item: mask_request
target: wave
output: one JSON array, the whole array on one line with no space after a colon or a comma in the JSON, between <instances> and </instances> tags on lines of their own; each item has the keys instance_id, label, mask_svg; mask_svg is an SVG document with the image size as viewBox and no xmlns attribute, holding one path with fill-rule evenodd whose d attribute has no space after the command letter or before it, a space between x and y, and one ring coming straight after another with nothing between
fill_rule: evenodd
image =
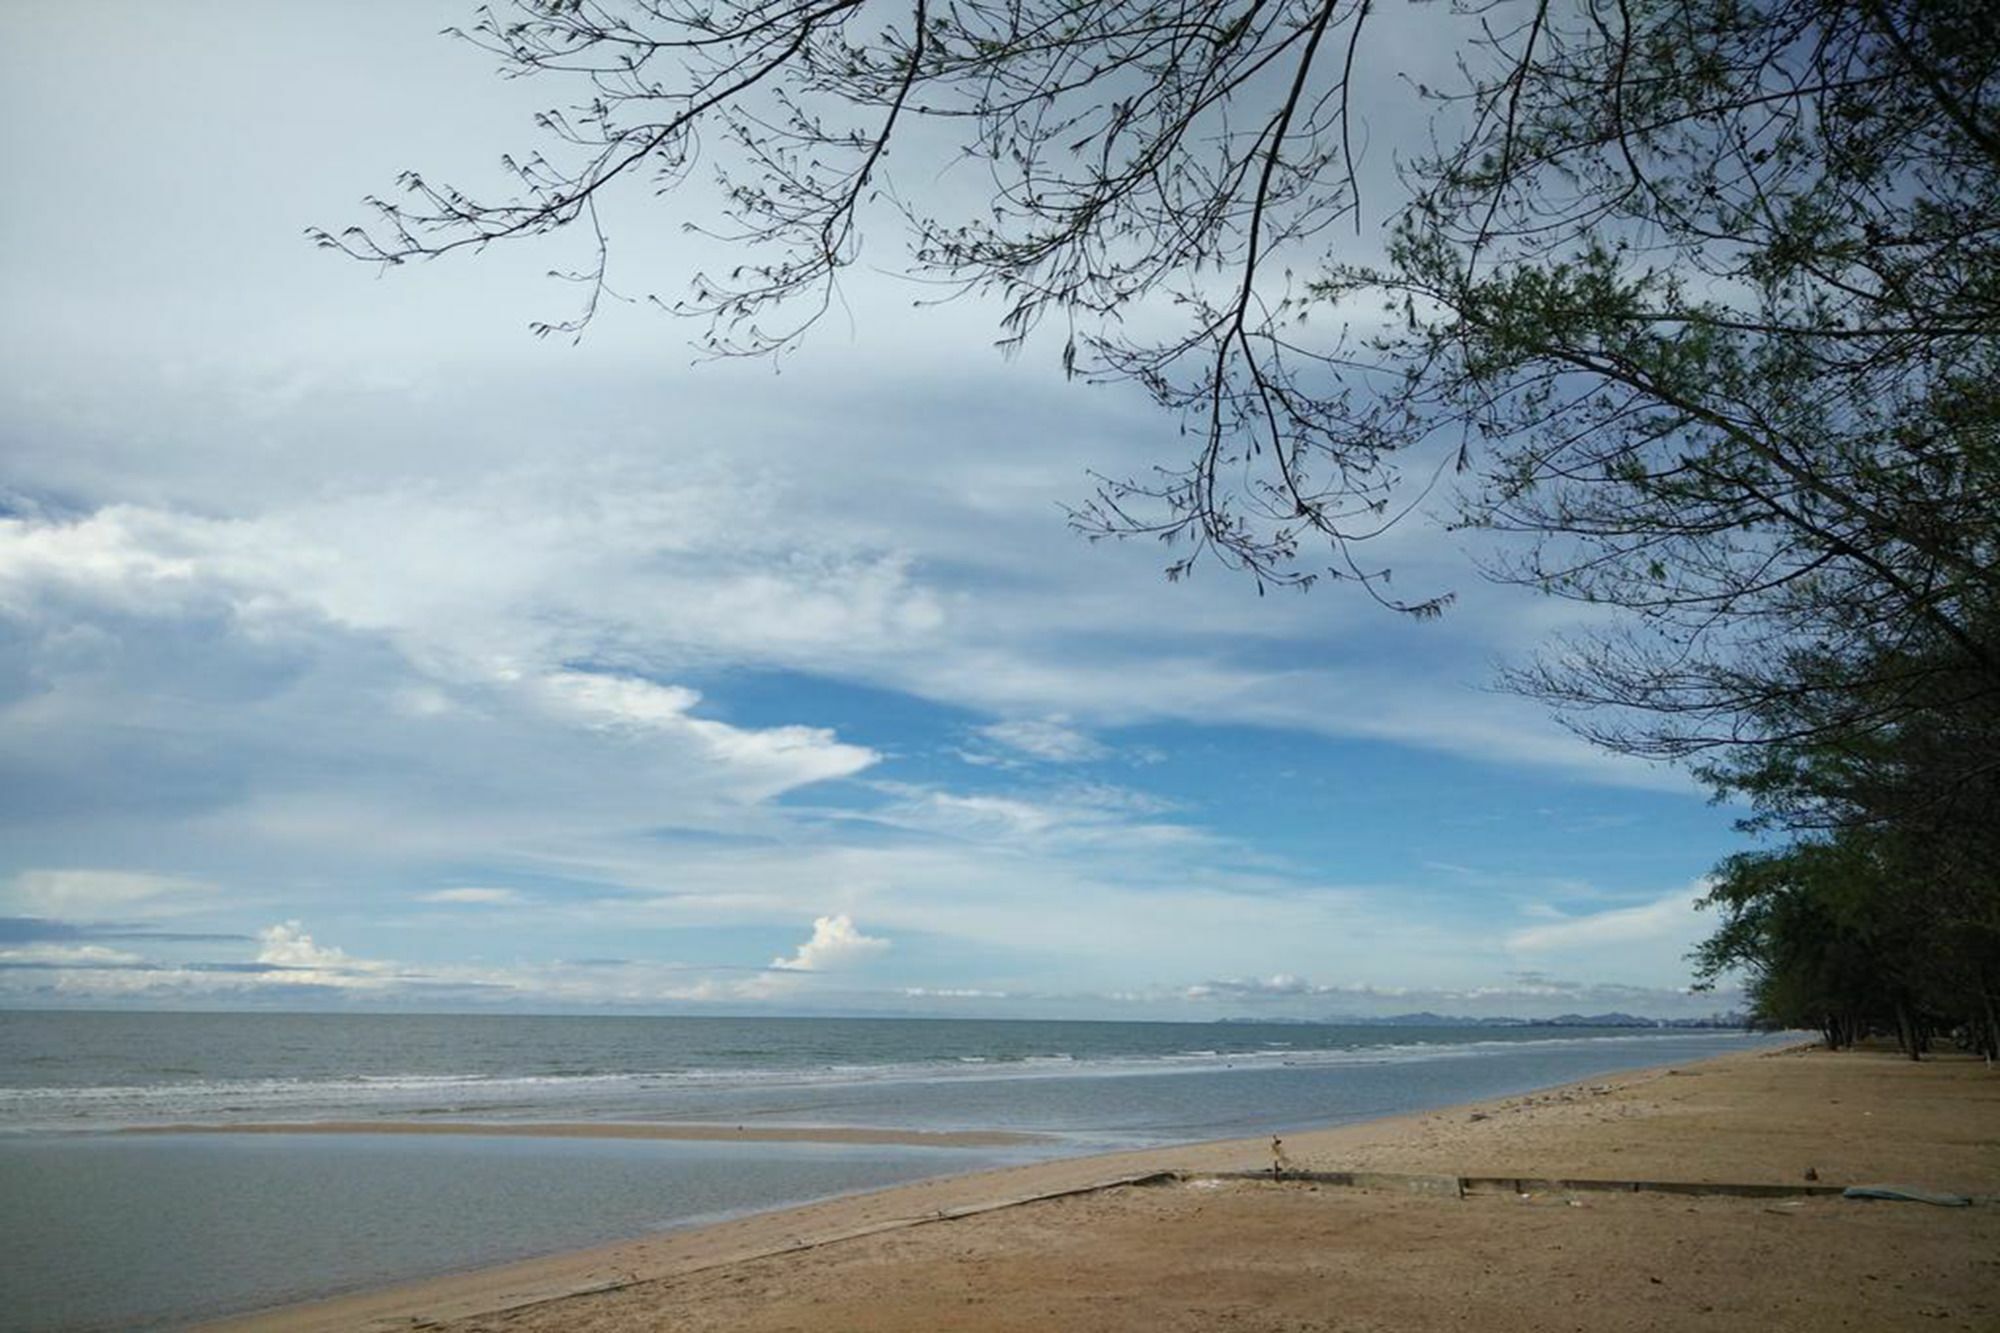
<instances>
[{"instance_id":1,"label":"wave","mask_svg":"<svg viewBox=\"0 0 2000 1333\"><path fill-rule=\"evenodd\" d=\"M449 1116L511 1120L685 1120L771 1112L767 1107L749 1111L731 1093L757 1094L787 1089L822 1090L899 1083L966 1083L1229 1073L1474 1059L1543 1049L1652 1041L1648 1036L1616 1035L1402 1042L1305 1050L1277 1047L1232 1051L1215 1048L1080 1057L1062 1052L1034 1055L965 1054L947 1058L780 1068L733 1065L613 1072L584 1068L525 1073L380 1073L286 1078L199 1079L153 1084L0 1088L0 1134L96 1131L153 1125Z\"/></svg>"}]
</instances>

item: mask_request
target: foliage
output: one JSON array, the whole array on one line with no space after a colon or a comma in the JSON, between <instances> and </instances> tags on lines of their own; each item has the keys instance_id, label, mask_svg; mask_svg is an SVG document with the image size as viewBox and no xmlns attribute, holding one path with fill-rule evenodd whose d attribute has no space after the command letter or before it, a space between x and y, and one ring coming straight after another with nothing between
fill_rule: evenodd
<instances>
[{"instance_id":1,"label":"foliage","mask_svg":"<svg viewBox=\"0 0 2000 1333\"><path fill-rule=\"evenodd\" d=\"M2000 648L1978 619L2000 591L2000 132L1986 99L2000 73L2000 22L1991 10L1947 0L1852 4L1807 0L1678 0L1539 11L1510 73L1473 93L1477 130L1423 168L1387 270L1338 274L1335 290L1392 292L1408 312L1408 333L1380 349L1405 367L1406 390L1372 405L1366 423L1391 439L1453 420L1484 448L1481 483L1464 505L1464 522L1513 539L1490 562L1498 576L1622 612L1605 634L1561 645L1513 683L1552 702L1591 738L1614 748L1665 758L1877 722L1894 715L1912 640L1923 644L1927 691L1976 700L2000 687Z\"/></svg>"},{"instance_id":2,"label":"foliage","mask_svg":"<svg viewBox=\"0 0 2000 1333\"><path fill-rule=\"evenodd\" d=\"M1952 1031L1991 1056L2000 1056L2000 699L1968 693L1910 646L1894 660L1848 678L1844 688L1853 716L1882 715L1878 724L1808 729L1710 768L1711 781L1746 796L1758 811L1752 825L1789 832L1794 840L1782 849L1733 857L1719 868L1707 905L1723 911L1722 925L1696 955L1704 976L1739 967L1750 973L1756 1011L1770 1023L1819 1027L1833 1046L1872 1030L1894 1031L1911 1055L1921 1054L1933 1029ZM1766 705L1787 713L1833 693L1824 687ZM1894 689L1893 707L1883 707L1871 696Z\"/></svg>"},{"instance_id":3,"label":"foliage","mask_svg":"<svg viewBox=\"0 0 2000 1333\"><path fill-rule=\"evenodd\" d=\"M1722 863L1705 904L1723 912L1723 923L1695 954L1700 974L1708 980L1737 969L1747 973L1754 1016L1770 1026L1817 1029L1831 1049L1847 1046L1874 1031L1892 1032L1913 1059L1925 1053L1935 1032L1948 1032L1990 1057L2000 1057L1995 1001L2000 999L2000 925L1989 869L1985 885L1965 885L1943 857L1897 831L1848 829L1828 838L1804 840L1780 851L1739 854Z\"/></svg>"}]
</instances>

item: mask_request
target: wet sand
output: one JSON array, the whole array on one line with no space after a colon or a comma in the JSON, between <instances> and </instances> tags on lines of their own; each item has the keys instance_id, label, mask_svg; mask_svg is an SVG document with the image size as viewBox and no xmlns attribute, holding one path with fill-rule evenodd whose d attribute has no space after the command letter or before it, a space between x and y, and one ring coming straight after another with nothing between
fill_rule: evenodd
<instances>
[{"instance_id":1,"label":"wet sand","mask_svg":"<svg viewBox=\"0 0 2000 1333\"><path fill-rule=\"evenodd\" d=\"M672 1330L1254 1330L1829 1329L2000 1328L2000 1074L1973 1060L1942 1058L1917 1066L1887 1053L1792 1052L1742 1054L1430 1113L1289 1136L1279 1147L1293 1170L1786 1186L1900 1183L1974 1196L1972 1208L1798 1197L1608 1192L1533 1185L1417 1194L1393 1182L1371 1189L1200 1174L1270 1169L1271 1141L1244 1140L1050 1162L939 1180L228 1321L227 1329L384 1329L421 1323L458 1333Z\"/></svg>"}]
</instances>

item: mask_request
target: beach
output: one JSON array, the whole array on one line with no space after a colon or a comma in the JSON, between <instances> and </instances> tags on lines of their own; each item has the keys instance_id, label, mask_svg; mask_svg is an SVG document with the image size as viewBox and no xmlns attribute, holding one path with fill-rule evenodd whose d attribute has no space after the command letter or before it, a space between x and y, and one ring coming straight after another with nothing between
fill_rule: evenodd
<instances>
[{"instance_id":1,"label":"beach","mask_svg":"<svg viewBox=\"0 0 2000 1333\"><path fill-rule=\"evenodd\" d=\"M1049 1161L941 1179L223 1321L214 1330L384 1329L419 1324L453 1330L1093 1329L1995 1328L2000 1319L2000 1075L1971 1059L1944 1057L1916 1065L1885 1052L1744 1052L1418 1114L1284 1136L1281 1163L1290 1173L1360 1173L1361 1185L1232 1177L1274 1166L1268 1137ZM1830 1190L1863 1183L1915 1186L1973 1198L1971 1207L1844 1199ZM1682 1188L1591 1189L1578 1181Z\"/></svg>"},{"instance_id":2,"label":"beach","mask_svg":"<svg viewBox=\"0 0 2000 1333\"><path fill-rule=\"evenodd\" d=\"M10 1329L41 1333L180 1326L698 1228L937 1178L1349 1125L1785 1043L1789 1038L1732 1031L1514 1026L585 1016L17 1013L0 1018L0 1274Z\"/></svg>"}]
</instances>

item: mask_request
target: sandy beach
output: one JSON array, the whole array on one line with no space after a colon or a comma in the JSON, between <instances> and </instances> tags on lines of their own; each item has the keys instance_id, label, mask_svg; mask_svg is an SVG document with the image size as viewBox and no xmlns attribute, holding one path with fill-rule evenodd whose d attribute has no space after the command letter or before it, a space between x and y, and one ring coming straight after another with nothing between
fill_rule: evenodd
<instances>
[{"instance_id":1,"label":"sandy beach","mask_svg":"<svg viewBox=\"0 0 2000 1333\"><path fill-rule=\"evenodd\" d=\"M1485 1103L1289 1136L1280 1148L1294 1172L1380 1173L1364 1187L1217 1176L1272 1167L1270 1140L1240 1140L1051 1162L943 1179L225 1321L212 1329L384 1329L419 1324L453 1330L752 1330L1309 1329L1374 1330L2000 1328L2000 1075L1973 1060L1941 1058L1917 1066L1887 1053L1745 1053ZM1856 1201L1807 1190L1885 1182L1969 1195L1973 1207ZM1616 1192L1552 1181L1786 1187L1755 1198L1720 1192Z\"/></svg>"}]
</instances>

